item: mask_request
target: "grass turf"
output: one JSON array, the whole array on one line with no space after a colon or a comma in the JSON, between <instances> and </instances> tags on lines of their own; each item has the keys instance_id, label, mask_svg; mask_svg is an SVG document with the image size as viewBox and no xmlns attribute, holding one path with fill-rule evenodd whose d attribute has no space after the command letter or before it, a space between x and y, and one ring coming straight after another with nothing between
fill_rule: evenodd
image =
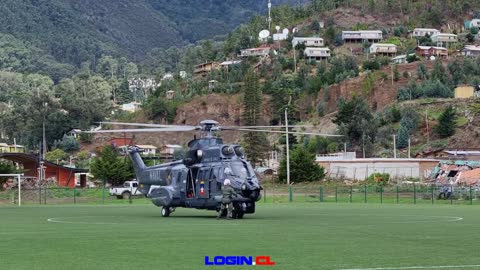
<instances>
[{"instance_id":1,"label":"grass turf","mask_svg":"<svg viewBox=\"0 0 480 270\"><path fill-rule=\"evenodd\" d=\"M478 254L480 214L479 206L445 205L405 205L292 203L294 204L259 204L255 215L246 215L243 220L215 220L215 212L180 208L168 218L161 218L159 209L151 205L55 206L0 207L0 248L1 254L0 269L34 269L39 270L70 269L201 269L205 268L224 269L225 267L204 267L204 256L229 255L269 255L276 264L272 269L342 269L355 268L468 265L480 265ZM228 269L252 269L245 266ZM465 269L452 267L442 269ZM467 269L480 269L478 266Z\"/></svg>"}]
</instances>

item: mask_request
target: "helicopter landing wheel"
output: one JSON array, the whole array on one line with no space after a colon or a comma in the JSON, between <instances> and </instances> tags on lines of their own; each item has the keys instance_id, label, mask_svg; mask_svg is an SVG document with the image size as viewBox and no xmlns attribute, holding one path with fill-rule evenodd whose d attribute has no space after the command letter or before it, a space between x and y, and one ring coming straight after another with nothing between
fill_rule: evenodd
<instances>
[{"instance_id":1,"label":"helicopter landing wheel","mask_svg":"<svg viewBox=\"0 0 480 270\"><path fill-rule=\"evenodd\" d=\"M170 208L171 207L162 207L161 213L162 217L169 217L170 213L171 213Z\"/></svg>"},{"instance_id":2,"label":"helicopter landing wheel","mask_svg":"<svg viewBox=\"0 0 480 270\"><path fill-rule=\"evenodd\" d=\"M241 212L235 213L234 216L236 219L243 219L244 213L242 210Z\"/></svg>"}]
</instances>

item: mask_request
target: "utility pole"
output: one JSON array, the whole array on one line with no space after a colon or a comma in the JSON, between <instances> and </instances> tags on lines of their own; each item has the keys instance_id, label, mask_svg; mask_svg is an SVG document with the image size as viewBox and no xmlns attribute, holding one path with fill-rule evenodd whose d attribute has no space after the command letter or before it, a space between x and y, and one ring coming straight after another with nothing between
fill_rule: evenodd
<instances>
[{"instance_id":1,"label":"utility pole","mask_svg":"<svg viewBox=\"0 0 480 270\"><path fill-rule=\"evenodd\" d=\"M295 46L293 46L293 50L294 62L294 72L297 73L297 68L296 59L296 55Z\"/></svg>"},{"instance_id":2,"label":"utility pole","mask_svg":"<svg viewBox=\"0 0 480 270\"><path fill-rule=\"evenodd\" d=\"M411 140L409 137L408 142L408 157L410 160L411 156Z\"/></svg>"},{"instance_id":3,"label":"utility pole","mask_svg":"<svg viewBox=\"0 0 480 270\"><path fill-rule=\"evenodd\" d=\"M268 30L272 29L271 28L271 24L272 20L271 15L271 6L272 8L271 0L269 0L268 3Z\"/></svg>"},{"instance_id":4,"label":"utility pole","mask_svg":"<svg viewBox=\"0 0 480 270\"><path fill-rule=\"evenodd\" d=\"M429 128L428 117L428 113L426 108L425 113L425 120L426 124L427 140L427 144L429 141Z\"/></svg>"},{"instance_id":5,"label":"utility pole","mask_svg":"<svg viewBox=\"0 0 480 270\"><path fill-rule=\"evenodd\" d=\"M396 135L393 135L393 142L394 150L393 148L394 154L394 158L397 158L396 151Z\"/></svg>"},{"instance_id":6,"label":"utility pole","mask_svg":"<svg viewBox=\"0 0 480 270\"><path fill-rule=\"evenodd\" d=\"M42 105L44 105L43 120L43 129L42 150L42 160L45 160L45 156L47 149L46 139L45 130L46 115L47 111L48 103L46 102Z\"/></svg>"},{"instance_id":7,"label":"utility pole","mask_svg":"<svg viewBox=\"0 0 480 270\"><path fill-rule=\"evenodd\" d=\"M290 173L289 152L289 140L288 131L289 133L288 126L288 121L287 110L288 110L286 107L285 112L285 118L286 136L286 159L287 169L287 185L290 185Z\"/></svg>"}]
</instances>

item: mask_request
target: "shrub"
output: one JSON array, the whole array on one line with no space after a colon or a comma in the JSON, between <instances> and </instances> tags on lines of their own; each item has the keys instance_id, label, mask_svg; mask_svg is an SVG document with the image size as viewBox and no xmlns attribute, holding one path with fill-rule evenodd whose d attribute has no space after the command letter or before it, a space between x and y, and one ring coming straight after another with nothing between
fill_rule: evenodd
<instances>
[{"instance_id":1,"label":"shrub","mask_svg":"<svg viewBox=\"0 0 480 270\"><path fill-rule=\"evenodd\" d=\"M388 184L390 177L391 176L387 173L373 173L367 178L367 182L370 184L371 184L379 186L385 186Z\"/></svg>"}]
</instances>

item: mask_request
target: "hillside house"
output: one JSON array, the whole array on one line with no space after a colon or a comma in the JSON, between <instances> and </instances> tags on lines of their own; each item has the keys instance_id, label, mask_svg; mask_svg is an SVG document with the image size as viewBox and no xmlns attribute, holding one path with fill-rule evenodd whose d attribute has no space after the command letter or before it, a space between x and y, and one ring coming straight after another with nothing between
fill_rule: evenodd
<instances>
[{"instance_id":1,"label":"hillside house","mask_svg":"<svg viewBox=\"0 0 480 270\"><path fill-rule=\"evenodd\" d=\"M378 30L362 30L360 31L342 31L342 39L346 42L377 42L383 39L383 36L382 31Z\"/></svg>"},{"instance_id":2,"label":"hillside house","mask_svg":"<svg viewBox=\"0 0 480 270\"><path fill-rule=\"evenodd\" d=\"M168 90L166 93L166 98L169 100L171 100L175 98L175 91L171 90Z\"/></svg>"},{"instance_id":3,"label":"hillside house","mask_svg":"<svg viewBox=\"0 0 480 270\"><path fill-rule=\"evenodd\" d=\"M167 144L163 146L160 151L160 154L165 157L173 157L175 151L177 150L181 150L182 148L182 146L181 145Z\"/></svg>"},{"instance_id":4,"label":"hillside house","mask_svg":"<svg viewBox=\"0 0 480 270\"><path fill-rule=\"evenodd\" d=\"M126 103L121 105L121 110L129 112L134 112L138 110L141 104L142 103L136 102L129 102L131 103Z\"/></svg>"},{"instance_id":5,"label":"hillside house","mask_svg":"<svg viewBox=\"0 0 480 270\"><path fill-rule=\"evenodd\" d=\"M430 28L415 28L412 33L412 37L423 37L427 35L431 37L432 36L436 34L440 34L440 31L436 29Z\"/></svg>"},{"instance_id":6,"label":"hillside house","mask_svg":"<svg viewBox=\"0 0 480 270\"><path fill-rule=\"evenodd\" d=\"M447 49L442 47L426 46L418 46L416 49L416 54L420 57L422 57L428 59L432 59L432 57L436 58L441 57L439 58L444 59L448 58L448 51Z\"/></svg>"},{"instance_id":7,"label":"hillside house","mask_svg":"<svg viewBox=\"0 0 480 270\"><path fill-rule=\"evenodd\" d=\"M151 145L137 145L135 146L143 150L142 155L156 155L158 147Z\"/></svg>"},{"instance_id":8,"label":"hillside house","mask_svg":"<svg viewBox=\"0 0 480 270\"><path fill-rule=\"evenodd\" d=\"M4 143L0 143L0 153L25 153L25 147L21 145L12 145Z\"/></svg>"},{"instance_id":9,"label":"hillside house","mask_svg":"<svg viewBox=\"0 0 480 270\"><path fill-rule=\"evenodd\" d=\"M454 43L458 42L458 38L457 35L453 34L445 33L439 33L431 36L432 42L436 43L438 47L439 46L446 46L450 43Z\"/></svg>"},{"instance_id":10,"label":"hillside house","mask_svg":"<svg viewBox=\"0 0 480 270\"><path fill-rule=\"evenodd\" d=\"M310 47L306 47L304 53L306 58L310 60L320 60L329 58L331 56L329 48L324 48Z\"/></svg>"},{"instance_id":11,"label":"hillside house","mask_svg":"<svg viewBox=\"0 0 480 270\"><path fill-rule=\"evenodd\" d=\"M472 19L470 22L470 28L475 27L479 27L480 29L480 19Z\"/></svg>"},{"instance_id":12,"label":"hillside house","mask_svg":"<svg viewBox=\"0 0 480 270\"><path fill-rule=\"evenodd\" d=\"M198 78L201 77L205 77L213 70L217 69L219 66L220 65L216 62L207 62L195 66L194 69L194 77Z\"/></svg>"},{"instance_id":13,"label":"hillside house","mask_svg":"<svg viewBox=\"0 0 480 270\"><path fill-rule=\"evenodd\" d=\"M66 133L67 136L72 137L76 139L80 136L81 132L81 129L74 128L72 129Z\"/></svg>"},{"instance_id":14,"label":"hillside house","mask_svg":"<svg viewBox=\"0 0 480 270\"><path fill-rule=\"evenodd\" d=\"M475 96L475 90L473 86L465 85L458 85L454 90L454 97L458 99L459 98L470 98Z\"/></svg>"},{"instance_id":15,"label":"hillside house","mask_svg":"<svg viewBox=\"0 0 480 270\"><path fill-rule=\"evenodd\" d=\"M475 57L480 56L480 46L472 45L466 45L462 51L462 55L469 57Z\"/></svg>"},{"instance_id":16,"label":"hillside house","mask_svg":"<svg viewBox=\"0 0 480 270\"><path fill-rule=\"evenodd\" d=\"M323 47L324 45L324 39L319 37L294 37L292 40L292 46L294 47L298 45L303 43L306 47Z\"/></svg>"},{"instance_id":17,"label":"hillside house","mask_svg":"<svg viewBox=\"0 0 480 270\"><path fill-rule=\"evenodd\" d=\"M225 61L220 63L219 66L223 68L229 68L229 67L241 64L242 61L240 60L233 60L229 61Z\"/></svg>"},{"instance_id":18,"label":"hillside house","mask_svg":"<svg viewBox=\"0 0 480 270\"><path fill-rule=\"evenodd\" d=\"M273 34L272 39L273 37L273 41L279 41L286 40L288 37L288 33L275 33L277 34Z\"/></svg>"},{"instance_id":19,"label":"hillside house","mask_svg":"<svg viewBox=\"0 0 480 270\"><path fill-rule=\"evenodd\" d=\"M395 55L397 52L397 46L393 44L387 44L375 43L371 45L369 50L371 54L386 55Z\"/></svg>"},{"instance_id":20,"label":"hillside house","mask_svg":"<svg viewBox=\"0 0 480 270\"><path fill-rule=\"evenodd\" d=\"M161 85L161 84L156 82L155 79L151 78L134 78L129 80L128 81L129 85L129 89L135 96L139 96L148 97L148 96L154 89L155 88Z\"/></svg>"},{"instance_id":21,"label":"hillside house","mask_svg":"<svg viewBox=\"0 0 480 270\"><path fill-rule=\"evenodd\" d=\"M264 57L268 56L270 52L271 48L268 46L261 46L261 47L245 49L241 50L240 58L241 57L258 57L256 56Z\"/></svg>"},{"instance_id":22,"label":"hillside house","mask_svg":"<svg viewBox=\"0 0 480 270\"><path fill-rule=\"evenodd\" d=\"M397 64L403 64L407 63L407 57L414 55L416 54L414 53L410 54L406 55L407 54L397 56L392 58L391 61L392 63Z\"/></svg>"}]
</instances>

